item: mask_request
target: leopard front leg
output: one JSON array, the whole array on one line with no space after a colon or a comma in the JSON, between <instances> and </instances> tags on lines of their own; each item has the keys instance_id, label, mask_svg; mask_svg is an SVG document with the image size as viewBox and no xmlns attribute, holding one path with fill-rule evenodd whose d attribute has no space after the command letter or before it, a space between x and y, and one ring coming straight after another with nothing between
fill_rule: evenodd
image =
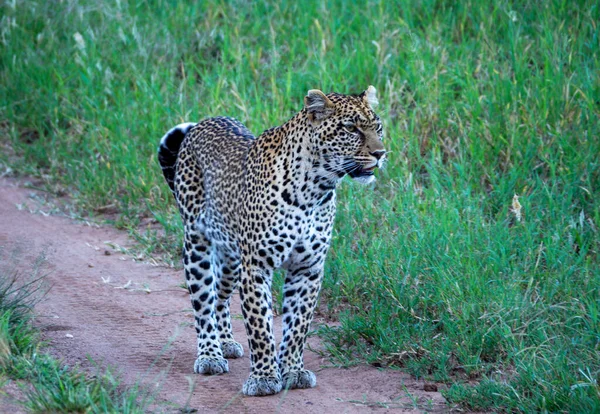
<instances>
[{"instance_id":1,"label":"leopard front leg","mask_svg":"<svg viewBox=\"0 0 600 414\"><path fill-rule=\"evenodd\" d=\"M289 269L285 279L283 309L283 338L280 345L279 354L279 365L284 387L288 389L301 388L311 388L316 386L316 377L314 373L304 368L303 355L306 338L312 319L322 281L323 273L322 261L314 267L308 268L301 266Z\"/></svg>"},{"instance_id":2,"label":"leopard front leg","mask_svg":"<svg viewBox=\"0 0 600 414\"><path fill-rule=\"evenodd\" d=\"M249 343L251 362L251 370L250 375L243 387L243 394L251 396L261 396L275 394L281 391L282 384L275 353L275 342L273 332L273 319L271 290L272 270L244 264L242 272L242 283L240 291L242 303L242 311Z\"/></svg>"},{"instance_id":3,"label":"leopard front leg","mask_svg":"<svg viewBox=\"0 0 600 414\"><path fill-rule=\"evenodd\" d=\"M196 373L211 375L226 373L229 369L227 360L224 358L218 338L218 332L215 311L215 280L211 264L211 242L202 234L186 228L183 257L185 274L194 314L195 328L197 335L197 357L194 367Z\"/></svg>"}]
</instances>

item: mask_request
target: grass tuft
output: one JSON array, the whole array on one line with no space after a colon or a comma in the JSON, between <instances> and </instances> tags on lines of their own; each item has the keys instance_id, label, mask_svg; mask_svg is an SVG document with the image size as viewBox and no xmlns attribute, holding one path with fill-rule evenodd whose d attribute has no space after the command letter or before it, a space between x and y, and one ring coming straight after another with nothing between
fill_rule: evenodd
<instances>
[{"instance_id":1,"label":"grass tuft","mask_svg":"<svg viewBox=\"0 0 600 414\"><path fill-rule=\"evenodd\" d=\"M151 400L149 394L137 387L126 388L108 371L89 376L75 368L71 368L43 352L38 331L33 325L33 308L41 293L43 276L37 276L41 262L36 262L33 270L34 276L27 281L27 277L19 277L5 262L0 268L0 376L16 380L24 394L24 401L19 402L30 412L107 412L140 413L145 411ZM0 257L7 259L6 254L0 250Z\"/></svg>"}]
</instances>

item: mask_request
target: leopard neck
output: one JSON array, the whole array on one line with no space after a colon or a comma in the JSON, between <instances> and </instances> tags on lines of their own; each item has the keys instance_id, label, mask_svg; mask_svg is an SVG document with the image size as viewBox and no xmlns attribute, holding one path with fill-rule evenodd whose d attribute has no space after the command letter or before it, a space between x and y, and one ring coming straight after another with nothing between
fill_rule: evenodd
<instances>
[{"instance_id":1,"label":"leopard neck","mask_svg":"<svg viewBox=\"0 0 600 414\"><path fill-rule=\"evenodd\" d=\"M260 157L270 161L274 167L270 179L276 179L281 187L285 199L291 200L291 204L300 205L304 204L313 205L324 197L330 197L341 177L324 169L319 146L319 136L315 129L308 119L304 109L281 126L267 130L258 137L255 145L256 153L251 155Z\"/></svg>"}]
</instances>

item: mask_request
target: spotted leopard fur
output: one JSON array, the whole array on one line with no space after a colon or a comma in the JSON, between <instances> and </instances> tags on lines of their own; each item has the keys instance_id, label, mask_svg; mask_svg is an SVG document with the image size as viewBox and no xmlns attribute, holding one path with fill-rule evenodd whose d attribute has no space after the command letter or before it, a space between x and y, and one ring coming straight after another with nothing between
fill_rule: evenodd
<instances>
[{"instance_id":1,"label":"spotted leopard fur","mask_svg":"<svg viewBox=\"0 0 600 414\"><path fill-rule=\"evenodd\" d=\"M385 158L381 120L372 110L377 101L375 88L371 86L360 95L324 94L318 90L309 90L302 111L280 127L269 129L257 138L241 123L231 118L221 117L176 126L162 138L158 154L165 178L176 199L185 228L183 255L185 274L193 308L197 338L197 356L194 372L204 374L221 374L229 371L227 359L243 356L243 348L232 336L229 308L231 295L239 288L251 359L250 377L243 386L243 394L260 396L278 393L283 388L307 388L316 386L315 374L303 367L304 346L323 277L323 268L330 241L335 212L336 186L345 174L365 184L374 180L373 170L381 165ZM283 336L277 353L273 329L271 286L273 271L279 268L286 270L283 300Z\"/></svg>"}]
</instances>

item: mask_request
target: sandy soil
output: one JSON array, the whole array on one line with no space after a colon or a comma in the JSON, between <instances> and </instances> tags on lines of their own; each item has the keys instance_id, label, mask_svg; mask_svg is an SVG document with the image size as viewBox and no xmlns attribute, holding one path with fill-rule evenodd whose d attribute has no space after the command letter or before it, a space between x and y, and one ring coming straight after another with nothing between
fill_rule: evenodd
<instances>
[{"instance_id":1,"label":"sandy soil","mask_svg":"<svg viewBox=\"0 0 600 414\"><path fill-rule=\"evenodd\" d=\"M39 202L40 195L32 190L21 188L16 180L0 178L0 248L14 257L21 271L26 273L42 254L45 258L43 269L50 290L37 307L38 322L49 345L49 351L70 365L79 364L86 370L96 370L89 357L100 367L112 366L129 385L139 381L157 390L153 412L180 412L186 405L201 412L271 413L276 412L336 413L379 412L445 412L449 410L440 392L424 392L424 384L399 371L363 366L346 369L333 368L327 359L312 351L305 353L305 365L317 374L318 386L308 390L294 390L274 396L255 398L242 396L240 390L249 372L248 350L243 358L230 361L230 374L209 377L192 374L195 355L195 337L187 292L182 287L183 271L142 263L112 249L105 242L126 246L130 243L125 234L109 227L90 226L59 215L47 215L49 206ZM239 342L247 344L237 298L232 308L235 335ZM309 339L313 350L322 348L317 337ZM280 332L280 322L277 318L275 332Z\"/></svg>"}]
</instances>

